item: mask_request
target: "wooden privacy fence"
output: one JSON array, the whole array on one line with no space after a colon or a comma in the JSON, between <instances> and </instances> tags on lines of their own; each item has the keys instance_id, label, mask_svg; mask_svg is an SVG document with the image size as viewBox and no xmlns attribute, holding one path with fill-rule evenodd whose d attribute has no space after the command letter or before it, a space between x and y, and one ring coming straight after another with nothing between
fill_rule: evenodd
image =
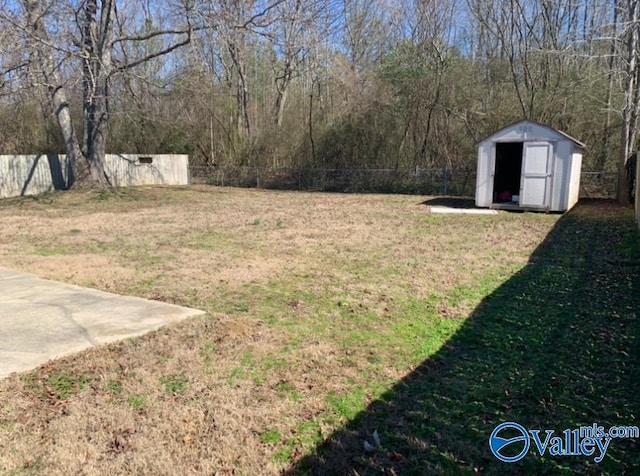
<instances>
[{"instance_id":1,"label":"wooden privacy fence","mask_svg":"<svg viewBox=\"0 0 640 476\"><path fill-rule=\"evenodd\" d=\"M0 155L0 198L4 198L39 194L54 190L63 190L70 187L72 180L72 171L69 163L64 155L52 154L41 154L39 155Z\"/></svg>"},{"instance_id":2,"label":"wooden privacy fence","mask_svg":"<svg viewBox=\"0 0 640 476\"><path fill-rule=\"evenodd\" d=\"M73 176L69 161L64 154L41 154L39 155L0 155L0 198L33 195L55 190L64 190L69 188L73 182ZM189 181L189 155L145 154L107 154L105 158L105 171L112 185L117 186L151 185L155 184L176 185L187 185Z\"/></svg>"}]
</instances>

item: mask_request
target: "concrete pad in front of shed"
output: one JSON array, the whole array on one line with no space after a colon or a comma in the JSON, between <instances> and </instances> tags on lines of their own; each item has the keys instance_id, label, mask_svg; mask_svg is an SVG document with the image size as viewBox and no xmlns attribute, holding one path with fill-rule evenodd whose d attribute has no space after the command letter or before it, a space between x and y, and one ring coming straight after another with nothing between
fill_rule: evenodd
<instances>
[{"instance_id":1,"label":"concrete pad in front of shed","mask_svg":"<svg viewBox=\"0 0 640 476\"><path fill-rule=\"evenodd\" d=\"M491 215L498 214L498 210L488 209L464 208L455 208L440 206L430 206L430 212L436 214L470 214L487 215Z\"/></svg>"},{"instance_id":2,"label":"concrete pad in front of shed","mask_svg":"<svg viewBox=\"0 0 640 476\"><path fill-rule=\"evenodd\" d=\"M128 297L44 279L28 274L0 268L0 379L14 372L29 370L50 360L89 348L143 334L173 322L205 313L199 310L133 297Z\"/></svg>"}]
</instances>

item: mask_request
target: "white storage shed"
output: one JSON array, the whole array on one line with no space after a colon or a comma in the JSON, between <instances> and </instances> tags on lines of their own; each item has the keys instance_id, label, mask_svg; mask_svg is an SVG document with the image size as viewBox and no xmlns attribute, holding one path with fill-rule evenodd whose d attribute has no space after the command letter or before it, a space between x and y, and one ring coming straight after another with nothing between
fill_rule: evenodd
<instances>
[{"instance_id":1,"label":"white storage shed","mask_svg":"<svg viewBox=\"0 0 640 476\"><path fill-rule=\"evenodd\" d=\"M579 141L564 133L548 126L529 120L522 120L503 128L477 144L478 156L476 191L475 199L477 207L484 207L510 209L525 209L563 212L572 208L578 200L582 155L585 145Z\"/></svg>"}]
</instances>

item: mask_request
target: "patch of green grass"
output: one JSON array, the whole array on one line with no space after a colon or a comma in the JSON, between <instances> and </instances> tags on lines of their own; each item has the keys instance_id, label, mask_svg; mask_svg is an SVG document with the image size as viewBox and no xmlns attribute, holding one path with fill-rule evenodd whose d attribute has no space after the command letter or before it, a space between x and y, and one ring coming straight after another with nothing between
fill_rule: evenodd
<instances>
[{"instance_id":1,"label":"patch of green grass","mask_svg":"<svg viewBox=\"0 0 640 476\"><path fill-rule=\"evenodd\" d=\"M233 308L232 309L236 312L242 313L246 313L250 312L251 308L247 302L237 302L233 304Z\"/></svg>"},{"instance_id":2,"label":"patch of green grass","mask_svg":"<svg viewBox=\"0 0 640 476\"><path fill-rule=\"evenodd\" d=\"M109 380L106 384L106 389L107 391L115 396L119 396L122 392L123 388L123 385L121 381L115 380Z\"/></svg>"},{"instance_id":3,"label":"patch of green grass","mask_svg":"<svg viewBox=\"0 0 640 476\"><path fill-rule=\"evenodd\" d=\"M33 253L42 256L74 255L77 254L98 254L113 251L117 248L118 244L105 241L97 240L89 243L65 243L67 244L58 243L47 245L34 244Z\"/></svg>"},{"instance_id":4,"label":"patch of green grass","mask_svg":"<svg viewBox=\"0 0 640 476\"><path fill-rule=\"evenodd\" d=\"M147 398L141 395L131 395L127 400L130 407L134 410L139 411L144 409L147 405Z\"/></svg>"},{"instance_id":5,"label":"patch of green grass","mask_svg":"<svg viewBox=\"0 0 640 476\"><path fill-rule=\"evenodd\" d=\"M478 277L473 284L457 285L447 292L444 298L453 309L463 311L461 317L466 317L472 309L476 307L486 296L492 293L509 278L522 269L522 265L517 264L506 267L491 269Z\"/></svg>"},{"instance_id":6,"label":"patch of green grass","mask_svg":"<svg viewBox=\"0 0 640 476\"><path fill-rule=\"evenodd\" d=\"M143 190L132 187L117 187L115 188L111 188L95 191L89 194L89 200L96 202L108 202L121 201L128 202L145 201L146 195Z\"/></svg>"},{"instance_id":7,"label":"patch of green grass","mask_svg":"<svg viewBox=\"0 0 640 476\"><path fill-rule=\"evenodd\" d=\"M36 396L41 396L44 392L42 382L38 379L34 372L21 373L18 378L21 382L24 388L24 392Z\"/></svg>"},{"instance_id":8,"label":"patch of green grass","mask_svg":"<svg viewBox=\"0 0 640 476\"><path fill-rule=\"evenodd\" d=\"M294 402L300 402L302 398L301 393L297 390L295 386L289 382L282 382L277 385L276 388L279 393L287 397Z\"/></svg>"},{"instance_id":9,"label":"patch of green grass","mask_svg":"<svg viewBox=\"0 0 640 476\"><path fill-rule=\"evenodd\" d=\"M323 436L320 421L317 419L307 421L303 421L297 425L297 439L304 447L309 448L322 442Z\"/></svg>"},{"instance_id":10,"label":"patch of green grass","mask_svg":"<svg viewBox=\"0 0 640 476\"><path fill-rule=\"evenodd\" d=\"M280 320L278 316L273 314L271 314L264 318L264 319L268 326L273 327L277 325L278 324Z\"/></svg>"},{"instance_id":11,"label":"patch of green grass","mask_svg":"<svg viewBox=\"0 0 640 476\"><path fill-rule=\"evenodd\" d=\"M206 232L194 233L189 234L182 238L177 238L185 245L192 249L197 249L214 251L225 250L229 250L234 248L234 242L230 239L228 235L222 232L207 230Z\"/></svg>"},{"instance_id":12,"label":"patch of green grass","mask_svg":"<svg viewBox=\"0 0 640 476\"><path fill-rule=\"evenodd\" d=\"M161 378L160 382L166 392L170 394L175 395L184 394L187 390L189 381L187 377L183 375L166 375Z\"/></svg>"},{"instance_id":13,"label":"patch of green grass","mask_svg":"<svg viewBox=\"0 0 640 476\"><path fill-rule=\"evenodd\" d=\"M264 444L268 444L272 445L278 443L281 437L280 431L274 428L274 429L267 430L261 433L261 440Z\"/></svg>"},{"instance_id":14,"label":"patch of green grass","mask_svg":"<svg viewBox=\"0 0 640 476\"><path fill-rule=\"evenodd\" d=\"M383 357L372 352L368 354L366 358L369 363L373 365L378 365L383 363L384 362L384 358Z\"/></svg>"},{"instance_id":15,"label":"patch of green grass","mask_svg":"<svg viewBox=\"0 0 640 476\"><path fill-rule=\"evenodd\" d=\"M253 220L252 224L253 226L257 226L261 224L261 219L257 218Z\"/></svg>"},{"instance_id":16,"label":"patch of green grass","mask_svg":"<svg viewBox=\"0 0 640 476\"><path fill-rule=\"evenodd\" d=\"M239 366L232 369L226 379L227 385L232 386L234 386L237 381L238 380L243 378L245 374L245 370L241 367Z\"/></svg>"},{"instance_id":17,"label":"patch of green grass","mask_svg":"<svg viewBox=\"0 0 640 476\"><path fill-rule=\"evenodd\" d=\"M208 365L213 363L215 361L217 349L217 344L214 342L207 342L199 349L199 356L203 359L204 363Z\"/></svg>"},{"instance_id":18,"label":"patch of green grass","mask_svg":"<svg viewBox=\"0 0 640 476\"><path fill-rule=\"evenodd\" d=\"M408 309L413 309L413 312L408 311L409 319L403 319L392 326L392 333L391 338L397 343L402 345L405 362L417 362L431 355L441 348L442 344L458 330L464 322L464 319L456 319L437 317L425 317L419 312L415 312L416 306L420 306L418 302L414 302L409 305Z\"/></svg>"},{"instance_id":19,"label":"patch of green grass","mask_svg":"<svg viewBox=\"0 0 640 476\"><path fill-rule=\"evenodd\" d=\"M272 456L272 460L276 463L282 465L288 464L291 460L295 448L292 442L288 442L288 443L279 448Z\"/></svg>"},{"instance_id":20,"label":"patch of green grass","mask_svg":"<svg viewBox=\"0 0 640 476\"><path fill-rule=\"evenodd\" d=\"M277 449L272 458L277 464L286 464L290 463L292 456L297 453L308 451L316 445L320 444L324 439L319 418L315 418L312 420L299 422L295 427L294 436L287 439L283 442L281 447ZM305 471L300 471L295 474L312 474Z\"/></svg>"},{"instance_id":21,"label":"patch of green grass","mask_svg":"<svg viewBox=\"0 0 640 476\"><path fill-rule=\"evenodd\" d=\"M158 279L160 279L160 276L154 276L141 279L131 284L125 288L126 294L139 295L144 295L145 293L152 292L157 286Z\"/></svg>"},{"instance_id":22,"label":"patch of green grass","mask_svg":"<svg viewBox=\"0 0 640 476\"><path fill-rule=\"evenodd\" d=\"M233 368L227 377L227 384L230 386L234 386L237 380L246 378L254 374L256 370L254 356L253 352L248 351L243 354L241 359L239 365Z\"/></svg>"},{"instance_id":23,"label":"patch of green grass","mask_svg":"<svg viewBox=\"0 0 640 476\"><path fill-rule=\"evenodd\" d=\"M90 385L90 381L88 378L80 376L74 376L63 373L54 373L47 379L46 384L53 397L59 400L65 400L76 394L81 392Z\"/></svg>"},{"instance_id":24,"label":"patch of green grass","mask_svg":"<svg viewBox=\"0 0 640 476\"><path fill-rule=\"evenodd\" d=\"M621 264L640 251L640 238L632 221L618 222L601 218L597 210L579 209L560 220L543 244L534 252L527 266L515 264L496 270L490 268L471 285L459 285L424 300L411 298L395 301L393 331L385 336L386 342L394 342L407 359L416 358L417 367L358 413L361 401L336 392L327 399L332 411L349 421L331 436L331 443L319 443L315 453L294 466L293 474L309 472L376 474L505 474L505 465L492 455L486 441L497 424L514 420L529 429L554 429L557 435L565 429L598 422L604 426L637 420L636 409L640 403L635 383L640 376L637 346L640 329L636 309L640 308L640 267ZM636 442L620 440L611 445L603 462L595 465L590 457L556 458L538 455L534 448L512 469L519 474L631 474L639 461ZM353 435L368 433L376 427L384 440L384 455L363 456L361 448L353 447Z\"/></svg>"},{"instance_id":25,"label":"patch of green grass","mask_svg":"<svg viewBox=\"0 0 640 476\"><path fill-rule=\"evenodd\" d=\"M17 422L9 420L0 419L0 430L2 430L8 432L13 432L16 427L17 423ZM8 413L8 410L4 410L4 411Z\"/></svg>"},{"instance_id":26,"label":"patch of green grass","mask_svg":"<svg viewBox=\"0 0 640 476\"><path fill-rule=\"evenodd\" d=\"M260 362L260 366L262 370L268 371L274 369L280 369L285 368L290 364L287 360L283 358L274 356L270 356L263 358Z\"/></svg>"},{"instance_id":27,"label":"patch of green grass","mask_svg":"<svg viewBox=\"0 0 640 476\"><path fill-rule=\"evenodd\" d=\"M72 245L52 245L50 246L40 246L35 249L35 253L40 256L51 256L60 255L73 254L77 252L76 246Z\"/></svg>"},{"instance_id":28,"label":"patch of green grass","mask_svg":"<svg viewBox=\"0 0 640 476\"><path fill-rule=\"evenodd\" d=\"M332 392L327 396L326 400L334 413L340 417L346 419L352 419L360 412L364 410L366 402L365 401L365 392L361 389L355 389L351 392L343 395Z\"/></svg>"}]
</instances>

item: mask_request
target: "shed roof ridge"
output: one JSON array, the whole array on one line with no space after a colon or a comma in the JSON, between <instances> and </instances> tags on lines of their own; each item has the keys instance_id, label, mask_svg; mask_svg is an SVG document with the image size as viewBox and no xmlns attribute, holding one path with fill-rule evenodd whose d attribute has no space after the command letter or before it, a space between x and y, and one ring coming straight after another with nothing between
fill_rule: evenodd
<instances>
[{"instance_id":1,"label":"shed roof ridge","mask_svg":"<svg viewBox=\"0 0 640 476\"><path fill-rule=\"evenodd\" d=\"M481 143L493 136L498 134L503 131L520 123L526 122L534 124L547 129L551 131L559 134L573 142L577 145L582 148L586 148L587 145L568 134L560 130L548 125L539 122L534 120L528 119L520 119L503 127L489 135L480 140L476 145Z\"/></svg>"}]
</instances>

